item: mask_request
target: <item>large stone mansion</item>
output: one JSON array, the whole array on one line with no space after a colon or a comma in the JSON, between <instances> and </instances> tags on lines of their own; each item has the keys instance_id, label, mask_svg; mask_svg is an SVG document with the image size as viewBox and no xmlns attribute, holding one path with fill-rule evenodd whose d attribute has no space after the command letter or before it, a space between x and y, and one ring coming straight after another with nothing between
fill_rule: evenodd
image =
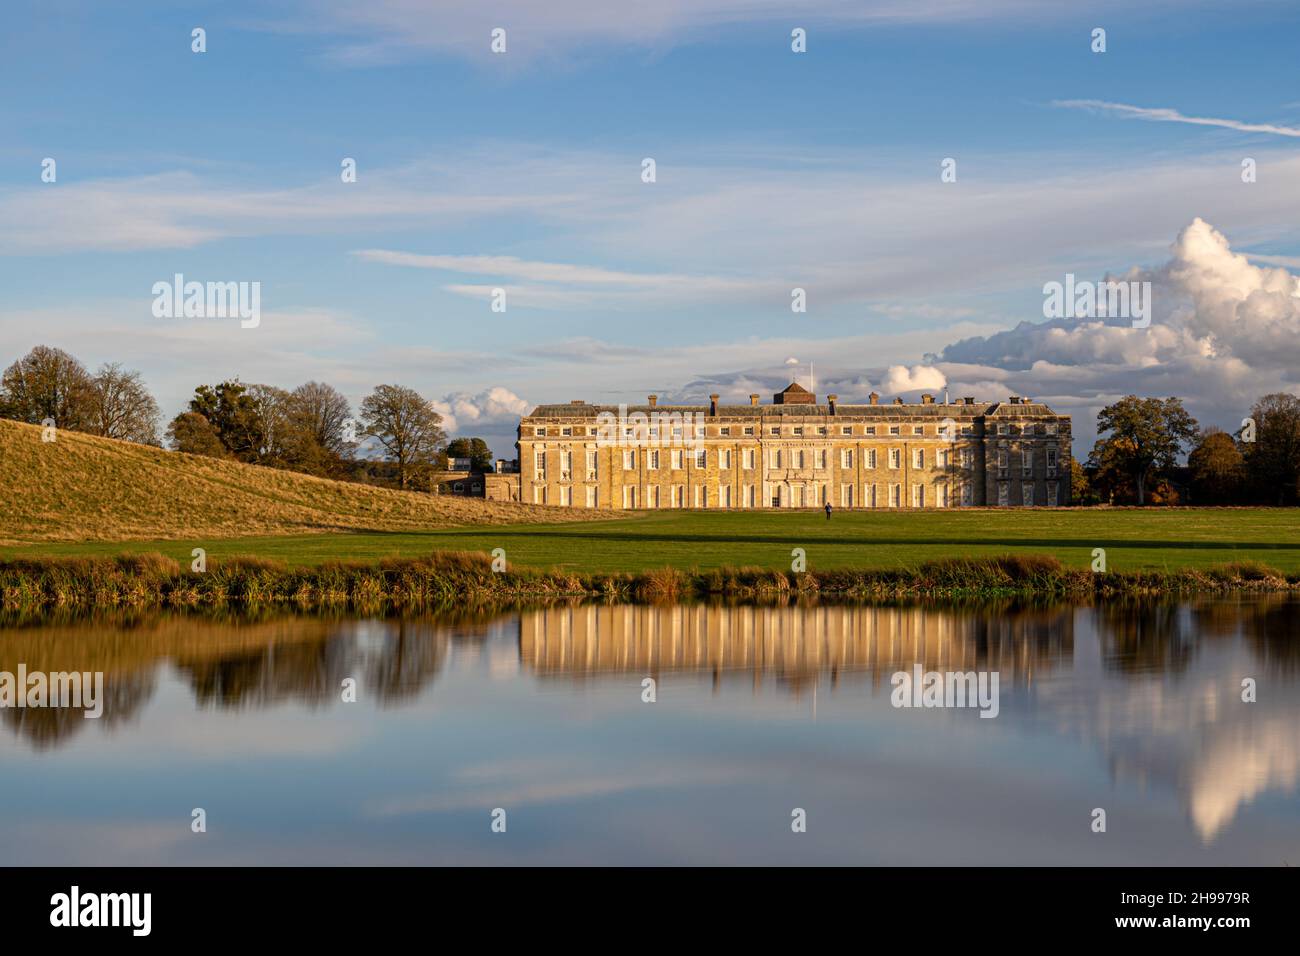
<instances>
[{"instance_id":1,"label":"large stone mansion","mask_svg":"<svg viewBox=\"0 0 1300 956\"><path fill-rule=\"evenodd\" d=\"M722 406L714 394L707 406L660 406L655 395L639 406L594 406L581 401L536 407L519 425L519 499L530 503L606 509L707 508L818 508L829 502L836 508L940 508L970 506L1055 506L1068 504L1070 485L1070 418L1017 395L1004 402L940 401L924 394L919 404L881 404L875 392L866 404L840 404L836 395L827 395L825 403L794 383L764 405L752 394L749 405Z\"/></svg>"}]
</instances>

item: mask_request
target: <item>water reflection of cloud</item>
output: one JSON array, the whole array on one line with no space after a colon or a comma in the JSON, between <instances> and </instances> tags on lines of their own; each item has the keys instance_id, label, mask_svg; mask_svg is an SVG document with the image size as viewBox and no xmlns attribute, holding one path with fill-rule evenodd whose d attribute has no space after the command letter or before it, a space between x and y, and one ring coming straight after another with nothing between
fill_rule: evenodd
<instances>
[{"instance_id":1,"label":"water reflection of cloud","mask_svg":"<svg viewBox=\"0 0 1300 956\"><path fill-rule=\"evenodd\" d=\"M434 793L372 801L365 809L370 815L386 817L467 810L489 811L497 807L511 809L561 802L579 801L639 791L708 787L737 782L747 774L743 768L719 765L691 766L679 762L652 764L641 761L614 774L584 763L553 757L474 765L457 769Z\"/></svg>"},{"instance_id":2,"label":"water reflection of cloud","mask_svg":"<svg viewBox=\"0 0 1300 956\"><path fill-rule=\"evenodd\" d=\"M1051 720L1059 732L1092 742L1105 755L1114 779L1141 787L1157 785L1179 793L1189 819L1204 844L1215 841L1245 807L1268 791L1294 793L1300 780L1300 693L1291 670L1272 665L1265 638L1245 624L1261 619L1250 607L1237 615L1235 628L1200 633L1195 653L1189 655L1185 633L1169 641L1166 653L1148 644L1143 654L1149 663L1166 656L1176 673L1148 666L1137 671L1115 666L1116 646L1142 625L1133 625L1118 634L1108 626L1109 617L1080 610L1076 624L1076 649L1081 658L1069 678L1042 681L1033 698L1041 719ZM1241 677L1254 675L1263 689L1258 703L1241 701ZM1176 633L1182 628L1146 628L1146 636ZM1088 668L1089 656L1105 661L1108 667ZM1171 620L1167 609L1159 619Z\"/></svg>"}]
</instances>

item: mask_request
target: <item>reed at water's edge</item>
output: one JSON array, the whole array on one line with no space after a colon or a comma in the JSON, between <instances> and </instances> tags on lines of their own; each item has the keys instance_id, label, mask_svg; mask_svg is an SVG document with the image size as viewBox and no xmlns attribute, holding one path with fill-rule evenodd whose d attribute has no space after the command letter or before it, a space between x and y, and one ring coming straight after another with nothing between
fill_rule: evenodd
<instances>
[{"instance_id":1,"label":"reed at water's edge","mask_svg":"<svg viewBox=\"0 0 1300 956\"><path fill-rule=\"evenodd\" d=\"M0 561L0 606L8 612L41 609L283 607L302 610L401 608L416 610L441 607L540 602L558 598L594 598L641 603L719 598L765 601L798 597L845 601L1014 596L1071 599L1300 590L1300 575L1289 576L1260 563L1240 562L1199 569L1097 573L1065 567L1054 557L1033 555L945 559L908 568L787 571L751 567L702 570L659 569L636 573L601 573L530 569L493 572L492 558L479 552L437 552L425 557L298 567L254 557L212 561L205 572L195 572L158 553L86 558L17 559Z\"/></svg>"}]
</instances>

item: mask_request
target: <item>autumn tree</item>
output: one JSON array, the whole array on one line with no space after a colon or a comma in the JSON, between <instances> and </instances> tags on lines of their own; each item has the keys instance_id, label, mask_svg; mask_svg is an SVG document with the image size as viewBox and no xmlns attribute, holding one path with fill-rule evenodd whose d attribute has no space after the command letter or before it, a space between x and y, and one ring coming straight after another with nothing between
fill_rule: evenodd
<instances>
[{"instance_id":1,"label":"autumn tree","mask_svg":"<svg viewBox=\"0 0 1300 956\"><path fill-rule=\"evenodd\" d=\"M1098 440L1089 455L1087 465L1091 485L1098 500L1110 504L1131 504L1136 502L1136 493L1132 474L1128 466L1129 442L1118 440Z\"/></svg>"},{"instance_id":2,"label":"autumn tree","mask_svg":"<svg viewBox=\"0 0 1300 956\"><path fill-rule=\"evenodd\" d=\"M1188 463L1195 504L1214 504L1235 503L1240 501L1245 475L1243 456L1231 436L1218 429L1209 429L1202 435L1198 445L1188 454Z\"/></svg>"},{"instance_id":3,"label":"autumn tree","mask_svg":"<svg viewBox=\"0 0 1300 956\"><path fill-rule=\"evenodd\" d=\"M1081 505L1097 503L1098 499L1095 490L1083 465L1073 456L1070 460L1070 500L1072 504Z\"/></svg>"},{"instance_id":4,"label":"autumn tree","mask_svg":"<svg viewBox=\"0 0 1300 956\"><path fill-rule=\"evenodd\" d=\"M169 423L166 434L168 443L173 450L188 453L223 459L231 458L232 456L206 418L201 414L194 412L184 412L177 416Z\"/></svg>"},{"instance_id":5,"label":"autumn tree","mask_svg":"<svg viewBox=\"0 0 1300 956\"><path fill-rule=\"evenodd\" d=\"M143 383L139 372L125 370L119 363L107 363L91 378L85 393L85 430L92 434L143 444L157 445L160 413L157 403Z\"/></svg>"},{"instance_id":6,"label":"autumn tree","mask_svg":"<svg viewBox=\"0 0 1300 956\"><path fill-rule=\"evenodd\" d=\"M40 424L50 418L57 427L72 430L83 430L87 423L87 398L91 382L89 374L77 359L60 349L40 345L9 366L0 378L0 409L6 417L33 424Z\"/></svg>"},{"instance_id":7,"label":"autumn tree","mask_svg":"<svg viewBox=\"0 0 1300 956\"><path fill-rule=\"evenodd\" d=\"M1178 398L1141 398L1130 395L1103 409L1098 413L1097 434L1110 436L1099 441L1090 460L1101 471L1103 465L1128 475L1132 481L1137 505L1145 505L1147 482L1176 465L1179 456L1197 437L1197 424Z\"/></svg>"},{"instance_id":8,"label":"autumn tree","mask_svg":"<svg viewBox=\"0 0 1300 956\"><path fill-rule=\"evenodd\" d=\"M362 433L378 441L396 464L399 488L407 489L415 477L433 470L445 438L441 425L441 417L427 400L410 388L394 385L381 385L363 400L361 407Z\"/></svg>"}]
</instances>

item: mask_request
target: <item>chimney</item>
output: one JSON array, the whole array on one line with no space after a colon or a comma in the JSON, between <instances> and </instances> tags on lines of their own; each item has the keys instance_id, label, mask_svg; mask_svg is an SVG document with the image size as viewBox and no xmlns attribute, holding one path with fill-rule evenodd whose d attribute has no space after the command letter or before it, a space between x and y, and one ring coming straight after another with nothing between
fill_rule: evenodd
<instances>
[{"instance_id":1,"label":"chimney","mask_svg":"<svg viewBox=\"0 0 1300 956\"><path fill-rule=\"evenodd\" d=\"M975 403L975 397L963 397L962 401L965 405L969 406L973 406Z\"/></svg>"},{"instance_id":2,"label":"chimney","mask_svg":"<svg viewBox=\"0 0 1300 956\"><path fill-rule=\"evenodd\" d=\"M934 398L932 394L925 393L921 397L922 404L927 405L933 404Z\"/></svg>"},{"instance_id":3,"label":"chimney","mask_svg":"<svg viewBox=\"0 0 1300 956\"><path fill-rule=\"evenodd\" d=\"M869 396L869 403L873 406L877 405L880 397L878 393L873 391Z\"/></svg>"},{"instance_id":4,"label":"chimney","mask_svg":"<svg viewBox=\"0 0 1300 956\"><path fill-rule=\"evenodd\" d=\"M836 415L836 404L838 397L836 394L828 394L827 397L829 408L829 415Z\"/></svg>"},{"instance_id":5,"label":"chimney","mask_svg":"<svg viewBox=\"0 0 1300 956\"><path fill-rule=\"evenodd\" d=\"M648 395L648 402L649 406L653 407L657 406L657 402L658 396L654 394Z\"/></svg>"},{"instance_id":6,"label":"chimney","mask_svg":"<svg viewBox=\"0 0 1300 956\"><path fill-rule=\"evenodd\" d=\"M710 416L717 416L717 407L719 398L719 394L710 394L710 408L709 412Z\"/></svg>"},{"instance_id":7,"label":"chimney","mask_svg":"<svg viewBox=\"0 0 1300 956\"><path fill-rule=\"evenodd\" d=\"M1019 405L1021 402L1020 396L1013 395L1009 397L1010 404L1015 405Z\"/></svg>"},{"instance_id":8,"label":"chimney","mask_svg":"<svg viewBox=\"0 0 1300 956\"><path fill-rule=\"evenodd\" d=\"M759 402L759 394L750 394L749 397L751 406L758 406Z\"/></svg>"}]
</instances>

